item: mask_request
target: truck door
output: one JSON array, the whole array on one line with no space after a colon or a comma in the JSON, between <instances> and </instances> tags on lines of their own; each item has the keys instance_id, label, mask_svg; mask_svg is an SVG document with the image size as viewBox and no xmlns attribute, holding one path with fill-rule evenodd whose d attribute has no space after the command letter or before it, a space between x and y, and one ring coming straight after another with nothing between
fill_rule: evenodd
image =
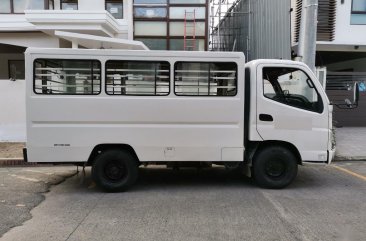
<instances>
[{"instance_id":1,"label":"truck door","mask_svg":"<svg viewBox=\"0 0 366 241\"><path fill-rule=\"evenodd\" d=\"M275 140L287 142L293 144L299 151L303 161L319 161L323 162L327 161L327 148L329 135L328 128L328 106L327 99L321 97L326 94L320 90L321 86L310 78L311 75L306 68L300 65L270 65L260 64L257 69L257 114L256 118L257 126L257 131L263 140Z\"/></svg>"}]
</instances>

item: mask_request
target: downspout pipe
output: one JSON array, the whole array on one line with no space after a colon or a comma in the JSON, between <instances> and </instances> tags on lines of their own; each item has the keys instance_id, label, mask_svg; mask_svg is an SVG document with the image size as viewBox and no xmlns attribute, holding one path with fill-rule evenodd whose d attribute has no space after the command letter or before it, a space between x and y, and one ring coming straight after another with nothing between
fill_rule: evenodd
<instances>
[{"instance_id":1,"label":"downspout pipe","mask_svg":"<svg viewBox=\"0 0 366 241\"><path fill-rule=\"evenodd\" d=\"M318 18L317 20L318 14L318 0L304 0L303 2L302 9L299 38L298 47L298 51L296 60L304 63L308 65L311 70L316 73L315 63L316 51L317 26Z\"/></svg>"}]
</instances>

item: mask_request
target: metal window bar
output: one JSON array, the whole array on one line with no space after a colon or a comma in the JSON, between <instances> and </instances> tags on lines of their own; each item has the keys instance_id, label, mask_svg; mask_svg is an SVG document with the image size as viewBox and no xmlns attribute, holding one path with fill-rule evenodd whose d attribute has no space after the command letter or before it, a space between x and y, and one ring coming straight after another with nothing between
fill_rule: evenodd
<instances>
[{"instance_id":1,"label":"metal window bar","mask_svg":"<svg viewBox=\"0 0 366 241\"><path fill-rule=\"evenodd\" d=\"M155 62L154 67L155 72L154 81L154 95L156 95L157 89L157 74L156 67L157 69L157 65Z\"/></svg>"},{"instance_id":2,"label":"metal window bar","mask_svg":"<svg viewBox=\"0 0 366 241\"><path fill-rule=\"evenodd\" d=\"M149 69L107 69L107 72L155 72L155 70ZM157 72L166 72L166 73L170 71L168 70L157 70Z\"/></svg>"},{"instance_id":3,"label":"metal window bar","mask_svg":"<svg viewBox=\"0 0 366 241\"><path fill-rule=\"evenodd\" d=\"M230 92L236 90L236 70L230 70L226 69L220 70L215 70L213 65L214 64L210 63L207 70L189 70L175 69L175 78L176 83L175 86L179 89L176 89L176 93L181 94L192 94L193 92L189 91L193 88L197 90L197 92L194 92L194 95L200 95L204 94L211 95L224 96L228 96ZM208 79L207 83L202 82L200 81L204 79ZM203 73L207 73L208 75L202 76ZM193 77L189 75L194 74ZM179 68L183 68L181 65Z\"/></svg>"},{"instance_id":4,"label":"metal window bar","mask_svg":"<svg viewBox=\"0 0 366 241\"><path fill-rule=\"evenodd\" d=\"M107 76L107 81L114 82L113 86L107 82L107 94L108 90L112 89L112 94L127 95L145 94L152 95L164 95L169 93L169 70L161 69L167 67L164 65L158 65L161 63L155 63L153 62L148 64L153 68L147 69L134 69L134 65L127 69L125 68L119 69L115 67L109 68L105 71L109 73ZM116 79L116 78L125 80L118 84ZM117 92L117 86L121 90ZM163 89L167 86L167 90ZM153 71L153 74L148 74ZM130 87L134 87L133 89L129 88ZM145 73L147 74L142 74L141 72Z\"/></svg>"},{"instance_id":5,"label":"metal window bar","mask_svg":"<svg viewBox=\"0 0 366 241\"><path fill-rule=\"evenodd\" d=\"M96 61L91 60L84 62L91 64L90 68L63 68L61 62L55 61L42 60L35 63L35 89L38 90L42 89L41 93L46 94L51 94L55 92L67 94L96 94L95 90L100 85L100 81L96 84L96 78L101 74L95 73L95 69L100 70L100 68L95 68ZM88 70L89 74L66 74L70 71L74 71L76 70ZM66 83L69 81L65 78L65 82L61 81L65 77L73 77L77 78L72 81L76 83ZM65 69L69 70L64 74L59 72ZM73 88L73 91L67 91ZM39 80L42 84L38 84ZM84 78L84 82L80 83L81 82Z\"/></svg>"},{"instance_id":6,"label":"metal window bar","mask_svg":"<svg viewBox=\"0 0 366 241\"><path fill-rule=\"evenodd\" d=\"M209 64L208 67L208 95L210 95L210 89L211 75L211 64Z\"/></svg>"},{"instance_id":7,"label":"metal window bar","mask_svg":"<svg viewBox=\"0 0 366 241\"><path fill-rule=\"evenodd\" d=\"M91 64L91 77L90 75L91 79L91 94L94 94L93 88L94 84L94 68L93 70L94 66L94 61L92 61Z\"/></svg>"}]
</instances>

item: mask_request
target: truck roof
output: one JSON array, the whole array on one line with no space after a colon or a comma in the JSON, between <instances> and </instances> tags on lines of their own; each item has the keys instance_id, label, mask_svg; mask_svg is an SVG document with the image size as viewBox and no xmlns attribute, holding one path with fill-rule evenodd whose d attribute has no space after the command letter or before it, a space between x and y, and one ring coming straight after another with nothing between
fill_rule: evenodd
<instances>
[{"instance_id":1,"label":"truck roof","mask_svg":"<svg viewBox=\"0 0 366 241\"><path fill-rule=\"evenodd\" d=\"M205 58L221 58L240 59L244 60L246 58L242 52L221 52L199 51L166 51L144 50L127 50L105 49L80 49L58 48L28 48L25 52L27 54L49 54L72 55L82 55L105 56L141 56L164 57L185 57L192 58L190 57Z\"/></svg>"},{"instance_id":2,"label":"truck roof","mask_svg":"<svg viewBox=\"0 0 366 241\"><path fill-rule=\"evenodd\" d=\"M276 64L280 65L281 64L287 64L285 65L292 64L301 65L307 68L308 68L308 66L302 62L290 60L276 59L256 59L258 60L253 60L247 63L246 62L246 66L256 66L260 64L272 64L270 65Z\"/></svg>"}]
</instances>

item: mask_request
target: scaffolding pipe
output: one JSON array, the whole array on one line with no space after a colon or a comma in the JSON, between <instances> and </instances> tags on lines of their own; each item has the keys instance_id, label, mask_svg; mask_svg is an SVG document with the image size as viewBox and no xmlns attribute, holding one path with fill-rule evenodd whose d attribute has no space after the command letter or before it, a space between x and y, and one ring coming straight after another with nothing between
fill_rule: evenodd
<instances>
[{"instance_id":1,"label":"scaffolding pipe","mask_svg":"<svg viewBox=\"0 0 366 241\"><path fill-rule=\"evenodd\" d=\"M218 8L219 13L218 28L218 36L219 46L221 46L221 42L220 29L221 14L221 2L222 4L221 0L219 0L219 10Z\"/></svg>"},{"instance_id":2,"label":"scaffolding pipe","mask_svg":"<svg viewBox=\"0 0 366 241\"><path fill-rule=\"evenodd\" d=\"M248 27L247 44L247 52L245 58L246 56L246 60L248 60L249 59L250 49L251 33L252 35L251 30L251 14L250 16L251 8L251 0L249 0L248 3L248 13L249 11L248 20Z\"/></svg>"}]
</instances>

